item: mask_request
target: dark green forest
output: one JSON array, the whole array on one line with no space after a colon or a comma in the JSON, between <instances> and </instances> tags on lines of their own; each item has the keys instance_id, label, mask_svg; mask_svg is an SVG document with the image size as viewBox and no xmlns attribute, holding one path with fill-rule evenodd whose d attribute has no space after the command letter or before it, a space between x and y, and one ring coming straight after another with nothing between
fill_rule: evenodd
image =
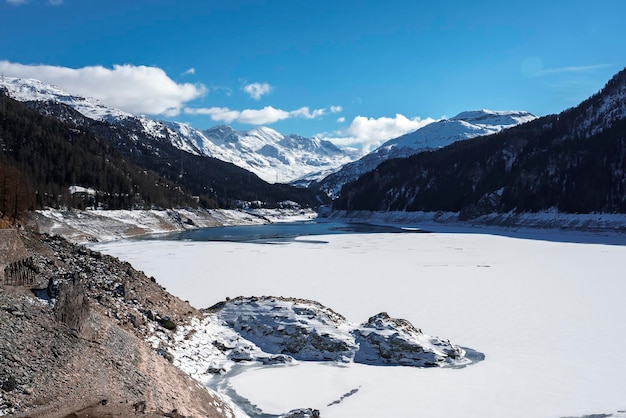
<instances>
[{"instance_id":1,"label":"dark green forest","mask_svg":"<svg viewBox=\"0 0 626 418\"><path fill-rule=\"evenodd\" d=\"M617 118L625 108L626 71L622 71L609 82L602 91L576 107L555 115L546 116L493 135L455 143L442 149L418 154L405 159L388 160L355 181L344 186L340 196L334 203L334 208L344 210L401 211L447 211L460 212L460 217L467 219L493 212L534 212L554 208L567 213L626 213L626 119ZM605 108L608 102L615 108Z\"/></svg>"},{"instance_id":2,"label":"dark green forest","mask_svg":"<svg viewBox=\"0 0 626 418\"><path fill-rule=\"evenodd\" d=\"M298 189L285 185L273 185L266 183L253 174L231 164L207 157L196 156L177 149L165 141L156 143L154 139L132 140L132 129L95 121L86 118L66 106L52 103L38 103L33 110L26 104L13 100L0 91L0 212L0 217L16 217L24 211L48 207L123 209L186 207L233 208L241 201L260 201L264 205L272 206L286 200L295 201L305 206L314 204L319 201L315 194L305 189ZM95 190L94 194L78 193L70 194L69 186L79 186ZM62 122L50 116L62 111L69 122Z\"/></svg>"},{"instance_id":3,"label":"dark green forest","mask_svg":"<svg viewBox=\"0 0 626 418\"><path fill-rule=\"evenodd\" d=\"M42 115L5 96L0 94L0 144L2 148L0 162L5 169L13 173L12 182L19 185L28 204L20 207L31 209L46 207L68 207L83 208L89 204L108 209L135 208L176 205L194 205L194 200L187 191L143 168L131 163L116 149L90 131L77 127L73 127ZM89 202L84 196L71 196L68 187L74 185L92 188L99 192Z\"/></svg>"}]
</instances>

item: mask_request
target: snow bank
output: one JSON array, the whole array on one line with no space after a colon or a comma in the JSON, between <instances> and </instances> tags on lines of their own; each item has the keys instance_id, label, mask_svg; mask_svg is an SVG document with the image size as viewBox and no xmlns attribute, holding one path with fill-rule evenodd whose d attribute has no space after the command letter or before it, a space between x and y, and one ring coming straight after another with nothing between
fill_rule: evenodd
<instances>
[{"instance_id":1,"label":"snow bank","mask_svg":"<svg viewBox=\"0 0 626 418\"><path fill-rule=\"evenodd\" d=\"M148 234L167 233L205 227L239 225L257 225L278 222L309 220L314 218L318 215L311 210L266 209L244 210L177 209L157 210L62 210L48 209L34 212L32 221L42 233L60 235L73 242L91 242L108 241Z\"/></svg>"},{"instance_id":2,"label":"snow bank","mask_svg":"<svg viewBox=\"0 0 626 418\"><path fill-rule=\"evenodd\" d=\"M426 212L418 211L414 212L396 211L383 212L361 211L329 211L323 215L328 218L348 222L367 222L377 224L388 224L410 226L418 226L422 229L429 228L435 231L448 230L452 227L456 231L466 230L470 228L477 232L486 232L485 227L513 230L526 229L551 229L594 232L621 233L626 232L626 214L608 214L604 213L578 214L561 213L555 210L535 213L494 213L482 216L469 220L459 220L459 212Z\"/></svg>"}]
</instances>

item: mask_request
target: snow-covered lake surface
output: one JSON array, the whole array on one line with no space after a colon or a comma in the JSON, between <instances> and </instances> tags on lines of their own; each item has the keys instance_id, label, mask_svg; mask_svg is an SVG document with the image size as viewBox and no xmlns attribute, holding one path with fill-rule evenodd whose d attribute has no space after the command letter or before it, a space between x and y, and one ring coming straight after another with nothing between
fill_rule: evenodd
<instances>
[{"instance_id":1,"label":"snow-covered lake surface","mask_svg":"<svg viewBox=\"0 0 626 418\"><path fill-rule=\"evenodd\" d=\"M92 245L94 249L120 257L155 278L172 293L202 309L228 297L257 295L292 296L316 300L358 323L383 310L397 318L405 318L425 332L484 353L486 360L462 369L382 367L353 364L301 363L295 366L253 367L231 378L228 383L238 394L268 414L279 414L302 406L319 409L323 418L344 417L564 417L606 413L625 417L626 341L626 235L598 235L576 232L540 231L481 233L477 230L460 232L449 231L423 234L398 234L394 233L323 235L267 244L239 242L211 242L171 240L123 241Z\"/></svg>"}]
</instances>

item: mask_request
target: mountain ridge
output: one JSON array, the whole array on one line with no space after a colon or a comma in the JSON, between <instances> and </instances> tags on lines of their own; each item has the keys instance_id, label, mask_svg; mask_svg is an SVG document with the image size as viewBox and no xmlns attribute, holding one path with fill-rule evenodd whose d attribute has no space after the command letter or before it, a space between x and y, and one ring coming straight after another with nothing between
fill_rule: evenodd
<instances>
[{"instance_id":1,"label":"mountain ridge","mask_svg":"<svg viewBox=\"0 0 626 418\"><path fill-rule=\"evenodd\" d=\"M536 117L528 112L522 111L496 111L483 109L481 110L461 112L453 118L440 120L429 124L417 130L389 140L368 154L355 161L342 166L340 170L327 176L315 185L332 197L337 197L342 186L349 182L357 179L360 175L372 170L382 162L392 158L405 158L418 153L443 147L457 141L470 139L480 136L492 134L519 124L534 120Z\"/></svg>"},{"instance_id":2,"label":"mountain ridge","mask_svg":"<svg viewBox=\"0 0 626 418\"><path fill-rule=\"evenodd\" d=\"M555 115L549 115L492 135L455 143L441 149L417 154L405 159L390 159L343 188L339 199L335 200L334 209L349 210L451 212L460 212L459 219L472 219L490 213L519 213L552 210L568 213L626 213L626 93L626 68L618 73L597 93L577 106Z\"/></svg>"},{"instance_id":3,"label":"mountain ridge","mask_svg":"<svg viewBox=\"0 0 626 418\"><path fill-rule=\"evenodd\" d=\"M38 80L3 77L0 81L0 87L5 87L11 97L21 102L58 102L69 106L88 118L121 126L132 126L157 140L168 140L177 148L195 155L213 157L236 165L254 173L268 183L288 183L315 172L333 170L361 155L352 149L342 149L326 141L292 134L286 136L268 127L259 127L246 131L231 131L229 145L219 141L220 136L211 136L217 131L213 128L202 131L182 122L156 120L143 115L136 115L111 107L103 105L99 100L71 94L55 86L45 84Z\"/></svg>"}]
</instances>

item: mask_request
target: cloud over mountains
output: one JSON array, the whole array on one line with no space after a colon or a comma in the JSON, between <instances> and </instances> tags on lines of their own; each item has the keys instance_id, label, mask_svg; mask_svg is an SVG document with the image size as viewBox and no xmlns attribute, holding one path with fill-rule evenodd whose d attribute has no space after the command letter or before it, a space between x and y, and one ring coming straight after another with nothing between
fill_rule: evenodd
<instances>
[{"instance_id":1,"label":"cloud over mountains","mask_svg":"<svg viewBox=\"0 0 626 418\"><path fill-rule=\"evenodd\" d=\"M200 99L218 90L200 83L183 83L175 81L162 69L157 67L131 64L115 65L111 68L98 65L75 68L38 64L30 65L0 60L0 73L5 76L37 79L45 83L55 85L72 94L99 99L105 105L136 114L159 115L166 117L175 117L182 113L188 115L203 115L218 123L237 123L247 125L269 125L289 119L313 120L344 112L344 108L338 105L316 108L305 106L290 110L271 105L255 108L234 109L224 106L199 106ZM387 140L418 129L435 120L431 118L411 117L397 114L393 117L380 117L356 116L350 121L344 115L335 119L340 124L349 123L346 127L330 132L324 132L315 136L329 140L340 146L352 146L366 151L374 148ZM274 89L268 82L244 83L240 90L258 101ZM195 76L196 69L192 67L182 73L180 77Z\"/></svg>"},{"instance_id":2,"label":"cloud over mountains","mask_svg":"<svg viewBox=\"0 0 626 418\"><path fill-rule=\"evenodd\" d=\"M207 88L203 84L178 83L173 80L160 68L147 66L121 65L114 65L112 69L101 66L89 66L76 69L65 67L45 65L27 65L5 61L0 61L0 72L7 76L26 78L34 78L59 87L69 92L87 97L94 97L106 104L132 113L174 116L179 114L184 104L198 98L207 92Z\"/></svg>"}]
</instances>

